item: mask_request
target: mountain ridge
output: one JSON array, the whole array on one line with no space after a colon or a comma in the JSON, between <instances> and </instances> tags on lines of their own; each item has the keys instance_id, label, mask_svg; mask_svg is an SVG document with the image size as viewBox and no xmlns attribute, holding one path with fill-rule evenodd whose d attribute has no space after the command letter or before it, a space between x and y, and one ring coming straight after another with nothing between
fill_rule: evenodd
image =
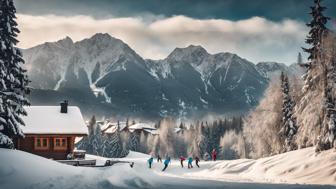
<instances>
[{"instance_id":1,"label":"mountain ridge","mask_svg":"<svg viewBox=\"0 0 336 189\"><path fill-rule=\"evenodd\" d=\"M47 90L52 93L54 98L48 102L47 97L43 103L54 103L62 98L76 99L83 95L92 104L86 114L92 114L99 111L99 106L112 112L102 112L124 116L159 117L171 116L176 117L189 117L193 115L201 115L211 112L222 114L230 112L246 112L257 104L268 82L268 78L261 74L257 66L243 58L228 52L224 53L210 54L203 47L194 45L183 48L175 48L165 59L159 60L144 59L124 42L107 34L98 33L89 38L74 43L69 36L56 42L48 42L22 51L33 87L37 92L31 97L33 104L41 104L36 96ZM81 106L88 102L74 102ZM55 93L63 93L58 98Z\"/></svg>"}]
</instances>

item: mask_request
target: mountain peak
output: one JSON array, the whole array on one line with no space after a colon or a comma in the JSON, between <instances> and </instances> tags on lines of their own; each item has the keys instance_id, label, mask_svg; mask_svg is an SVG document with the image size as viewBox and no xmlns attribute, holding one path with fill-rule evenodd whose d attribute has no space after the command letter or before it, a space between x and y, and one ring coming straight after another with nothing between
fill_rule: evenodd
<instances>
[{"instance_id":1,"label":"mountain peak","mask_svg":"<svg viewBox=\"0 0 336 189\"><path fill-rule=\"evenodd\" d=\"M66 37L62 39L57 41L57 43L68 44L73 44L73 40L68 36L66 36Z\"/></svg>"},{"instance_id":2,"label":"mountain peak","mask_svg":"<svg viewBox=\"0 0 336 189\"><path fill-rule=\"evenodd\" d=\"M71 48L74 43L73 41L70 37L66 36L66 37L55 42L46 42L40 45L39 45L35 47L50 48Z\"/></svg>"},{"instance_id":3,"label":"mountain peak","mask_svg":"<svg viewBox=\"0 0 336 189\"><path fill-rule=\"evenodd\" d=\"M185 52L193 53L201 55L208 54L208 51L207 53L206 49L199 45L190 45L184 48L178 48L174 49L177 50Z\"/></svg>"},{"instance_id":4,"label":"mountain peak","mask_svg":"<svg viewBox=\"0 0 336 189\"><path fill-rule=\"evenodd\" d=\"M101 39L105 40L112 39L116 39L114 38L110 35L107 33L98 33L94 34L91 38L92 39Z\"/></svg>"},{"instance_id":5,"label":"mountain peak","mask_svg":"<svg viewBox=\"0 0 336 189\"><path fill-rule=\"evenodd\" d=\"M78 42L81 43L87 43L87 42L91 44L92 45L100 45L104 44L107 47L111 47L111 46L115 47L117 46L121 48L125 48L127 46L128 48L128 45L126 44L121 40L117 38L111 36L110 34L106 33L97 33L92 36L92 37L85 39L81 41Z\"/></svg>"},{"instance_id":6,"label":"mountain peak","mask_svg":"<svg viewBox=\"0 0 336 189\"><path fill-rule=\"evenodd\" d=\"M198 45L189 45L188 47L182 48L175 48L171 54L166 58L168 59L178 61L190 61L195 63L198 62L205 57L209 55L209 54L202 46Z\"/></svg>"}]
</instances>

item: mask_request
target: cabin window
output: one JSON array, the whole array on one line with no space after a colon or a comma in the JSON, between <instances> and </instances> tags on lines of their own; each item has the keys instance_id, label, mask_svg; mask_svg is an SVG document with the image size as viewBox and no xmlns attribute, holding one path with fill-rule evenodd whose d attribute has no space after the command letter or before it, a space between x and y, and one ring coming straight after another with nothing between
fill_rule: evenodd
<instances>
[{"instance_id":1,"label":"cabin window","mask_svg":"<svg viewBox=\"0 0 336 189\"><path fill-rule=\"evenodd\" d=\"M35 138L34 146L36 150L45 150L49 148L49 142L48 138L41 138L37 137L39 138Z\"/></svg>"},{"instance_id":2,"label":"cabin window","mask_svg":"<svg viewBox=\"0 0 336 189\"><path fill-rule=\"evenodd\" d=\"M54 149L59 150L66 150L67 148L67 142L66 138L54 138Z\"/></svg>"}]
</instances>

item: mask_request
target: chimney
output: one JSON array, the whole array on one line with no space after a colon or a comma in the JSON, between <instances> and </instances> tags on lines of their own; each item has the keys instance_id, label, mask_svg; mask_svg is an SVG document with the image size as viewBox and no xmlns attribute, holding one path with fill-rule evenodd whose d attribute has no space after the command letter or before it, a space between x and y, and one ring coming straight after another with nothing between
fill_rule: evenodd
<instances>
[{"instance_id":1,"label":"chimney","mask_svg":"<svg viewBox=\"0 0 336 189\"><path fill-rule=\"evenodd\" d=\"M67 113L68 111L68 102L69 101L65 100L64 101L60 103L61 109L61 111L59 112L63 113Z\"/></svg>"}]
</instances>

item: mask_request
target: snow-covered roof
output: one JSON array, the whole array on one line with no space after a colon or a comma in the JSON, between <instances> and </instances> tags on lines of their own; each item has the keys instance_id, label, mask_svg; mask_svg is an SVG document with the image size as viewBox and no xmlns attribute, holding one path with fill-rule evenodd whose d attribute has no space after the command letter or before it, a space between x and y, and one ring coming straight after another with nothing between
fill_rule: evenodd
<instances>
[{"instance_id":1,"label":"snow-covered roof","mask_svg":"<svg viewBox=\"0 0 336 189\"><path fill-rule=\"evenodd\" d=\"M174 128L174 132L177 133L181 131L183 129L179 128Z\"/></svg>"},{"instance_id":2,"label":"snow-covered roof","mask_svg":"<svg viewBox=\"0 0 336 189\"><path fill-rule=\"evenodd\" d=\"M159 135L159 132L156 128L155 130L151 129L144 129L144 131L149 133L153 135Z\"/></svg>"},{"instance_id":3,"label":"snow-covered roof","mask_svg":"<svg viewBox=\"0 0 336 189\"><path fill-rule=\"evenodd\" d=\"M113 133L117 130L118 122L106 122L102 125L101 126L101 130L105 132L103 133L108 133L112 134ZM119 122L119 131L123 131L126 127L126 125L127 127L126 122Z\"/></svg>"},{"instance_id":4,"label":"snow-covered roof","mask_svg":"<svg viewBox=\"0 0 336 189\"><path fill-rule=\"evenodd\" d=\"M136 123L128 127L130 130L146 129L151 130L156 130L156 128L152 125L151 125L144 123Z\"/></svg>"},{"instance_id":5,"label":"snow-covered roof","mask_svg":"<svg viewBox=\"0 0 336 189\"><path fill-rule=\"evenodd\" d=\"M26 125L22 129L24 134L71 134L86 135L88 134L88 130L79 108L74 106L68 106L68 113L60 113L60 106L31 106L25 108L28 114L27 116L23 116L22 118Z\"/></svg>"}]
</instances>

